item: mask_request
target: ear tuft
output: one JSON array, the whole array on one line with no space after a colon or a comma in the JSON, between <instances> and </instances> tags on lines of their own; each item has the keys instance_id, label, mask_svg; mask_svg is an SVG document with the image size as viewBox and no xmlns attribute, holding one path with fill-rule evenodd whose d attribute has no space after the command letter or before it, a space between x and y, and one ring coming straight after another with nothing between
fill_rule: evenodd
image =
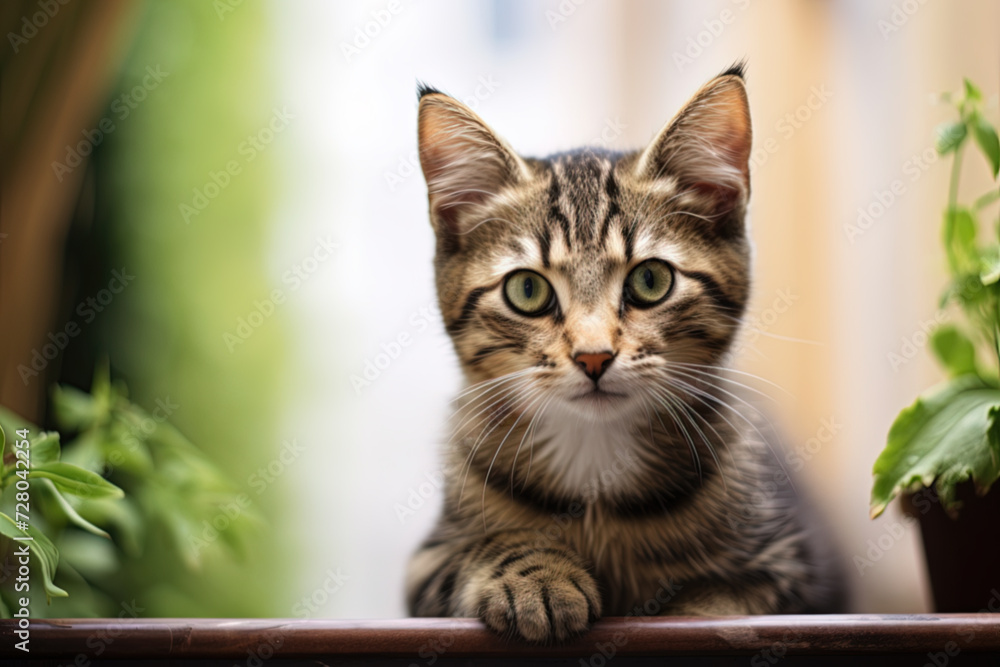
<instances>
[{"instance_id":1,"label":"ear tuft","mask_svg":"<svg viewBox=\"0 0 1000 667\"><path fill-rule=\"evenodd\" d=\"M434 94L445 94L439 90L419 80L417 82L417 91L418 101L427 95Z\"/></svg>"},{"instance_id":2,"label":"ear tuft","mask_svg":"<svg viewBox=\"0 0 1000 667\"><path fill-rule=\"evenodd\" d=\"M735 62L726 70L718 76L736 76L745 80L746 76L745 75L747 64L746 59L744 58Z\"/></svg>"},{"instance_id":3,"label":"ear tuft","mask_svg":"<svg viewBox=\"0 0 1000 667\"><path fill-rule=\"evenodd\" d=\"M418 116L418 135L420 162L428 187L431 222L440 241L448 248L460 247L460 235L467 229L471 214L507 187L530 178L529 169L522 159L467 106L440 92L429 88L421 92Z\"/></svg>"}]
</instances>

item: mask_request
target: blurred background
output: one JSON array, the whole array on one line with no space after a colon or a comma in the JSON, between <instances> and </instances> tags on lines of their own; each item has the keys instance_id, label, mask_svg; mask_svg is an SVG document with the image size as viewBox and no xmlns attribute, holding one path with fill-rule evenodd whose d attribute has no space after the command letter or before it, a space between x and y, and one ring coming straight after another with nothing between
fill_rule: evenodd
<instances>
[{"instance_id":1,"label":"blurred background","mask_svg":"<svg viewBox=\"0 0 1000 667\"><path fill-rule=\"evenodd\" d=\"M37 616L110 615L131 602L146 616L388 617L403 615L403 564L435 520L440 504L438 451L449 401L460 385L456 361L438 316L432 277L433 241L416 151L416 81L424 81L466 102L525 155L542 155L586 144L622 149L642 147L705 81L745 57L754 127L752 233L756 245L755 296L738 366L778 385L769 408L802 461L803 483L831 517L853 595L853 612L926 612L930 604L917 528L902 522L895 507L874 522L867 517L872 465L896 413L941 376L924 347L946 276L938 231L948 185L948 165L934 153L934 127L955 114L937 94L960 90L964 76L980 84L995 123L1000 72L1000 5L990 0L624 2L541 0L319 2L302 0L104 0L100 2L21 0L2 6L2 217L0 225L0 405L33 425L64 430L49 387L57 383L102 396L91 380L106 362L133 405L166 419L204 454L229 494L175 520L172 511L188 492L176 478L164 478L164 494L136 504L134 522L150 521L124 549L128 520L110 521L110 542L53 520L62 561L55 580L70 596L32 599ZM961 186L976 196L991 187L987 168L969 164ZM64 458L83 446L64 439Z\"/></svg>"}]
</instances>

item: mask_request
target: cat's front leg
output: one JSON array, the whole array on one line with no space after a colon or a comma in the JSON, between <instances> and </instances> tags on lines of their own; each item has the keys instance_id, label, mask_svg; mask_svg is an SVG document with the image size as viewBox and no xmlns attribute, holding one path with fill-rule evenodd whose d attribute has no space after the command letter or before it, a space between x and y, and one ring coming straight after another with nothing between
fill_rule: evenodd
<instances>
[{"instance_id":1,"label":"cat's front leg","mask_svg":"<svg viewBox=\"0 0 1000 667\"><path fill-rule=\"evenodd\" d=\"M565 546L537 546L537 534L526 531L502 531L470 541L431 543L416 554L411 562L409 582L411 613L420 616L450 615L479 617L491 630L503 635L513 635L532 642L542 643L565 640L584 631L601 615L601 600L596 582L580 556Z\"/></svg>"}]
</instances>

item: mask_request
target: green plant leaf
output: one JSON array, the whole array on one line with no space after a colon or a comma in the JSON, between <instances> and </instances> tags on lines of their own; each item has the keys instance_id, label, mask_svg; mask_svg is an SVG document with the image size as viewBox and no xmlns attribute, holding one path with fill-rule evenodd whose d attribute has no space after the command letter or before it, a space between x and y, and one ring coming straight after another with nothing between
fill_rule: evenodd
<instances>
[{"instance_id":1,"label":"green plant leaf","mask_svg":"<svg viewBox=\"0 0 1000 667\"><path fill-rule=\"evenodd\" d=\"M938 359L953 377L976 373L976 361L975 346L967 336L953 325L945 324L934 330L931 335L931 346Z\"/></svg>"},{"instance_id":2,"label":"green plant leaf","mask_svg":"<svg viewBox=\"0 0 1000 667\"><path fill-rule=\"evenodd\" d=\"M976 272L963 273L959 275L948 285L939 302L939 307L943 308L951 301L955 301L968 311L980 306L989 298L989 291L985 288L981 273L978 269Z\"/></svg>"},{"instance_id":3,"label":"green plant leaf","mask_svg":"<svg viewBox=\"0 0 1000 667\"><path fill-rule=\"evenodd\" d=\"M13 434L20 429L28 429L31 431L36 431L40 430L37 426L25 420L15 413L0 405L0 423L3 423L7 433Z\"/></svg>"},{"instance_id":4,"label":"green plant leaf","mask_svg":"<svg viewBox=\"0 0 1000 667\"><path fill-rule=\"evenodd\" d=\"M28 477L38 477L48 479L62 492L86 498L122 498L124 494L122 490L99 475L95 473L71 464L60 462L55 462L32 468Z\"/></svg>"},{"instance_id":5,"label":"green plant leaf","mask_svg":"<svg viewBox=\"0 0 1000 667\"><path fill-rule=\"evenodd\" d=\"M978 265L979 259L976 245L977 227L976 219L969 209L961 207L946 210L943 228L943 241L950 266L953 273L968 272Z\"/></svg>"},{"instance_id":6,"label":"green plant leaf","mask_svg":"<svg viewBox=\"0 0 1000 667\"><path fill-rule=\"evenodd\" d=\"M60 442L60 435L56 432L44 432L30 440L30 462L33 467L59 461L61 451Z\"/></svg>"},{"instance_id":7,"label":"green plant leaf","mask_svg":"<svg viewBox=\"0 0 1000 667\"><path fill-rule=\"evenodd\" d=\"M937 137L936 142L936 149L940 155L945 155L956 150L966 138L967 130L965 123L961 121L945 122L938 126L936 130Z\"/></svg>"},{"instance_id":8,"label":"green plant leaf","mask_svg":"<svg viewBox=\"0 0 1000 667\"><path fill-rule=\"evenodd\" d=\"M142 476L150 473L154 467L153 460L145 447L137 439L131 438L127 444L109 437L102 444L102 450L105 460L106 470L119 470Z\"/></svg>"},{"instance_id":9,"label":"green plant leaf","mask_svg":"<svg viewBox=\"0 0 1000 667\"><path fill-rule=\"evenodd\" d=\"M973 206L974 210L978 211L988 206L999 199L1000 199L1000 187L992 189L980 197L976 199Z\"/></svg>"},{"instance_id":10,"label":"green plant leaf","mask_svg":"<svg viewBox=\"0 0 1000 667\"><path fill-rule=\"evenodd\" d=\"M985 287L993 284L1000 280L1000 247L993 246L982 253L981 258L982 266L980 274L980 280Z\"/></svg>"},{"instance_id":11,"label":"green plant leaf","mask_svg":"<svg viewBox=\"0 0 1000 667\"><path fill-rule=\"evenodd\" d=\"M115 394L111 379L109 359L105 358L95 366L95 370L90 392L96 402L102 407L98 408L105 413L110 410L115 401Z\"/></svg>"},{"instance_id":12,"label":"green plant leaf","mask_svg":"<svg viewBox=\"0 0 1000 667\"><path fill-rule=\"evenodd\" d=\"M46 491L50 494L64 514L67 520L74 525L95 535L110 539L110 535L102 529L84 518L78 513L75 507L66 499L49 479L42 479L42 484L46 487Z\"/></svg>"},{"instance_id":13,"label":"green plant leaf","mask_svg":"<svg viewBox=\"0 0 1000 667\"><path fill-rule=\"evenodd\" d=\"M79 513L89 521L108 527L114 534L115 543L125 554L134 558L142 554L146 531L150 527L149 516L142 513L135 503L135 494L128 494L125 499L115 500L109 499L89 500L79 506Z\"/></svg>"},{"instance_id":14,"label":"green plant leaf","mask_svg":"<svg viewBox=\"0 0 1000 667\"><path fill-rule=\"evenodd\" d=\"M965 96L967 100L974 101L981 101L982 97L980 90L970 79L964 77Z\"/></svg>"},{"instance_id":15,"label":"green plant leaf","mask_svg":"<svg viewBox=\"0 0 1000 667\"><path fill-rule=\"evenodd\" d=\"M89 394L70 386L54 385L51 392L51 404L53 408L55 417L61 429L72 432L89 429L106 415L106 408L97 400Z\"/></svg>"},{"instance_id":16,"label":"green plant leaf","mask_svg":"<svg viewBox=\"0 0 1000 667\"><path fill-rule=\"evenodd\" d=\"M1000 407L992 407L989 412L990 425L987 431L987 436L990 446L994 452L1000 452Z\"/></svg>"},{"instance_id":17,"label":"green plant leaf","mask_svg":"<svg viewBox=\"0 0 1000 667\"><path fill-rule=\"evenodd\" d=\"M956 507L955 486L971 477L980 493L984 493L1000 475L1000 438L997 433L996 409L1000 404L1000 389L974 376L965 376L931 388L898 415L889 432L887 445L873 466L874 481L870 503L871 518L877 517L898 493L911 488L934 485L945 509Z\"/></svg>"},{"instance_id":18,"label":"green plant leaf","mask_svg":"<svg viewBox=\"0 0 1000 667\"><path fill-rule=\"evenodd\" d=\"M78 531L63 533L59 541L61 561L60 570L73 568L76 572L73 574L81 575L92 581L105 579L109 577L114 578L122 566L121 554L116 548L114 543L96 536ZM60 580L68 585L68 577ZM70 589L71 598L75 592Z\"/></svg>"},{"instance_id":19,"label":"green plant leaf","mask_svg":"<svg viewBox=\"0 0 1000 667\"><path fill-rule=\"evenodd\" d=\"M100 438L103 429L91 429L78 434L72 441L67 443L63 449L61 457L62 462L74 465L95 472L100 472L104 470L104 463L102 455Z\"/></svg>"},{"instance_id":20,"label":"green plant leaf","mask_svg":"<svg viewBox=\"0 0 1000 667\"><path fill-rule=\"evenodd\" d=\"M10 538L30 537L30 540L16 541L15 544L26 545L31 552L35 554L40 567L47 599L49 600L53 597L64 597L68 595L64 590L55 585L53 581L59 558L58 551L49 539L33 525L29 525L26 529L19 528L13 519L0 511L0 533Z\"/></svg>"},{"instance_id":21,"label":"green plant leaf","mask_svg":"<svg viewBox=\"0 0 1000 667\"><path fill-rule=\"evenodd\" d=\"M994 127L984 118L977 113L973 121L974 136L977 143L990 163L992 175L995 179L1000 171L1000 140Z\"/></svg>"}]
</instances>

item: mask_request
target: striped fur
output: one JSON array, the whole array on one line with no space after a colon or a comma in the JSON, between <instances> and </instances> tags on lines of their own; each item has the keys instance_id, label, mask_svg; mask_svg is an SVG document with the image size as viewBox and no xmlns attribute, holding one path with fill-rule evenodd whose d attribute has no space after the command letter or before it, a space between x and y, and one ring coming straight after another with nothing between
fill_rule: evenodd
<instances>
[{"instance_id":1,"label":"striped fur","mask_svg":"<svg viewBox=\"0 0 1000 667\"><path fill-rule=\"evenodd\" d=\"M467 382L458 398L445 455L450 465L443 515L410 563L407 602L414 615L477 616L497 632L536 642L560 641L585 630L598 616L635 613L736 614L833 610L836 590L788 479L771 453L770 434L719 367L738 330L750 291L750 250L745 224L749 182L750 120L740 68L710 81L642 152L622 154L588 148L539 160L520 157L468 108L438 91L422 89L419 118L421 160L429 190L430 215L437 239L435 268L441 310ZM550 283L557 299L552 309L537 317L517 313L503 297L505 278L518 269L534 270ZM662 303L646 308L625 297L624 284L633 268L654 257L673 267L674 287ZM580 353L614 355L605 373L595 381L574 360Z\"/></svg>"}]
</instances>

